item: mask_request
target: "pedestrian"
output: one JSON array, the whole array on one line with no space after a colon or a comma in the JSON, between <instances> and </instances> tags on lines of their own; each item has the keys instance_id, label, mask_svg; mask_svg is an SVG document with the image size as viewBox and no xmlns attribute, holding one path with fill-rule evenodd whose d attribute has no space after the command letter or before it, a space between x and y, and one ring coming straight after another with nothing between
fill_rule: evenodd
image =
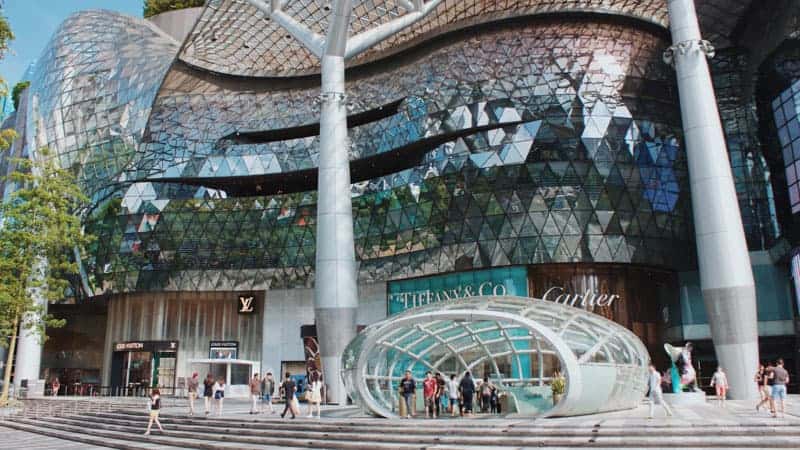
<instances>
[{"instance_id":1,"label":"pedestrian","mask_svg":"<svg viewBox=\"0 0 800 450\"><path fill-rule=\"evenodd\" d=\"M661 388L661 374L656 369L654 365L650 363L649 368L648 384L649 392L648 396L650 401L649 410L649 419L653 419L655 406L657 404L661 405L664 409L667 416L672 416L672 411L664 400Z\"/></svg>"},{"instance_id":2,"label":"pedestrian","mask_svg":"<svg viewBox=\"0 0 800 450\"><path fill-rule=\"evenodd\" d=\"M463 406L462 410L462 414L473 415L473 398L475 394L475 384L469 371L467 371L459 384L459 388L461 400L460 401Z\"/></svg>"},{"instance_id":3,"label":"pedestrian","mask_svg":"<svg viewBox=\"0 0 800 450\"><path fill-rule=\"evenodd\" d=\"M459 388L458 383L456 380L456 375L452 373L450 379L447 383L447 392L449 399L449 409L451 414L451 418L455 416L456 408L457 403L458 405L458 394Z\"/></svg>"},{"instance_id":4,"label":"pedestrian","mask_svg":"<svg viewBox=\"0 0 800 450\"><path fill-rule=\"evenodd\" d=\"M423 392L426 418L428 418L432 415L435 420L436 417L436 407L435 409L436 394L438 383L429 370L423 382Z\"/></svg>"},{"instance_id":5,"label":"pedestrian","mask_svg":"<svg viewBox=\"0 0 800 450\"><path fill-rule=\"evenodd\" d=\"M288 411L292 414L292 419L295 419L296 415L295 414L293 402L296 390L296 386L294 382L291 377L291 375L288 371L285 375L285 379L281 386L284 392L285 404L285 408L281 414L281 418L284 418Z\"/></svg>"},{"instance_id":6,"label":"pedestrian","mask_svg":"<svg viewBox=\"0 0 800 450\"><path fill-rule=\"evenodd\" d=\"M258 373L254 373L249 383L250 394L251 402L250 414L256 414L260 413L259 400L261 397L261 381Z\"/></svg>"},{"instance_id":7,"label":"pedestrian","mask_svg":"<svg viewBox=\"0 0 800 450\"><path fill-rule=\"evenodd\" d=\"M321 416L321 397L322 383L318 372L315 371L310 373L310 381L307 388L308 390L307 398L308 404L308 417L313 419L313 413L314 407L316 407L318 420Z\"/></svg>"},{"instance_id":8,"label":"pedestrian","mask_svg":"<svg viewBox=\"0 0 800 450\"><path fill-rule=\"evenodd\" d=\"M437 387L435 395L435 415L441 417L441 410L443 406L442 403L447 398L446 391L446 382L443 376L440 372L437 372L435 379L437 383Z\"/></svg>"},{"instance_id":9,"label":"pedestrian","mask_svg":"<svg viewBox=\"0 0 800 450\"><path fill-rule=\"evenodd\" d=\"M155 422L162 433L164 432L163 428L158 419L161 405L160 400L160 391L157 389L153 389L150 399L149 404L149 419L146 432L145 431L144 435L150 435L151 429L153 422Z\"/></svg>"},{"instance_id":10,"label":"pedestrian","mask_svg":"<svg viewBox=\"0 0 800 450\"><path fill-rule=\"evenodd\" d=\"M189 380L188 379L187 385L189 404L189 415L192 416L194 415L194 405L198 394L199 382L199 374L196 372L194 372Z\"/></svg>"},{"instance_id":11,"label":"pedestrian","mask_svg":"<svg viewBox=\"0 0 800 450\"><path fill-rule=\"evenodd\" d=\"M728 382L727 377L721 366L718 366L717 370L712 376L710 386L715 388L718 404L721 408L725 406L726 396L728 388Z\"/></svg>"},{"instance_id":12,"label":"pedestrian","mask_svg":"<svg viewBox=\"0 0 800 450\"><path fill-rule=\"evenodd\" d=\"M778 411L780 411L780 417L783 418L785 413L785 401L787 393L786 386L789 382L789 375L785 368L783 359L779 358L776 362L775 367L772 369L771 378L773 380L771 396L771 408L773 417L778 417Z\"/></svg>"},{"instance_id":13,"label":"pedestrian","mask_svg":"<svg viewBox=\"0 0 800 450\"><path fill-rule=\"evenodd\" d=\"M51 385L51 393L53 397L57 397L60 387L60 382L58 378L59 377L55 377L52 382Z\"/></svg>"},{"instance_id":14,"label":"pedestrian","mask_svg":"<svg viewBox=\"0 0 800 450\"><path fill-rule=\"evenodd\" d=\"M222 415L223 406L225 391L225 378L219 377L217 381L212 388L213 394L217 409L217 415L220 416Z\"/></svg>"},{"instance_id":15,"label":"pedestrian","mask_svg":"<svg viewBox=\"0 0 800 450\"><path fill-rule=\"evenodd\" d=\"M479 387L481 398L481 412L484 413L488 412L490 407L491 401L491 397L493 385L489 381L488 376L484 376L483 381Z\"/></svg>"},{"instance_id":16,"label":"pedestrian","mask_svg":"<svg viewBox=\"0 0 800 450\"><path fill-rule=\"evenodd\" d=\"M491 390L490 404L491 406L491 413L495 414L499 414L500 412L499 394L497 388L493 386Z\"/></svg>"},{"instance_id":17,"label":"pedestrian","mask_svg":"<svg viewBox=\"0 0 800 450\"><path fill-rule=\"evenodd\" d=\"M770 403L771 396L771 392L770 388L768 384L768 377L766 369L764 365L760 363L758 371L755 376L755 381L761 398L759 402L756 406L757 413L763 405Z\"/></svg>"},{"instance_id":18,"label":"pedestrian","mask_svg":"<svg viewBox=\"0 0 800 450\"><path fill-rule=\"evenodd\" d=\"M205 380L203 381L204 389L204 399L205 413L207 417L210 414L214 392L213 387L214 389L215 382L211 374L207 373Z\"/></svg>"},{"instance_id":19,"label":"pedestrian","mask_svg":"<svg viewBox=\"0 0 800 450\"><path fill-rule=\"evenodd\" d=\"M400 383L401 392L406 406L406 410L407 418L411 419L414 415L413 397L416 390L416 384L413 378L410 370L406 370L404 377Z\"/></svg>"},{"instance_id":20,"label":"pedestrian","mask_svg":"<svg viewBox=\"0 0 800 450\"><path fill-rule=\"evenodd\" d=\"M272 399L275 389L275 382L273 378L273 374L271 372L267 372L263 381L263 400L267 402L269 407L270 413L272 414L276 413L273 407Z\"/></svg>"}]
</instances>

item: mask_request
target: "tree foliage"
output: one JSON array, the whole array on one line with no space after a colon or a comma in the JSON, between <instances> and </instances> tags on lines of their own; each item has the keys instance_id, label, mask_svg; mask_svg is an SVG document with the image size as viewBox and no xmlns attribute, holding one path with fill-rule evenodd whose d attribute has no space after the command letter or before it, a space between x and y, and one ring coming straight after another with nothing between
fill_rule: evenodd
<instances>
[{"instance_id":1,"label":"tree foliage","mask_svg":"<svg viewBox=\"0 0 800 450\"><path fill-rule=\"evenodd\" d=\"M63 326L63 322L44 314L46 303L61 299L69 285L68 276L77 273L78 267L72 256L74 248L84 248L90 239L82 232L80 217L76 213L89 201L80 189L72 172L59 168L57 159L46 147L30 158L10 158L10 162L17 168L5 178L15 188L0 206L0 308L0 344L9 346L13 354L16 338L21 330L32 330L44 339L44 328ZM7 365L0 405L6 400L10 369Z\"/></svg>"},{"instance_id":2,"label":"tree foliage","mask_svg":"<svg viewBox=\"0 0 800 450\"><path fill-rule=\"evenodd\" d=\"M14 35L12 31L9 23L6 17L0 14L0 59L3 58L8 50L10 41L14 40Z\"/></svg>"},{"instance_id":3,"label":"tree foliage","mask_svg":"<svg viewBox=\"0 0 800 450\"><path fill-rule=\"evenodd\" d=\"M144 17L150 17L164 12L181 9L204 6L206 0L144 0L144 11L143 13Z\"/></svg>"},{"instance_id":4,"label":"tree foliage","mask_svg":"<svg viewBox=\"0 0 800 450\"><path fill-rule=\"evenodd\" d=\"M12 92L12 99L15 111L19 106L20 97L23 91L30 85L30 81L20 81L13 87Z\"/></svg>"}]
</instances>

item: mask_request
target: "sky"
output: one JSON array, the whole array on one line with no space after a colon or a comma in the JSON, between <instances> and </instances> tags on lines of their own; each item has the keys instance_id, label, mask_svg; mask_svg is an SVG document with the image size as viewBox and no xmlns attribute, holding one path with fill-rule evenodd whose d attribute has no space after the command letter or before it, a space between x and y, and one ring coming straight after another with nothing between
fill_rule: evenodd
<instances>
[{"instance_id":1,"label":"sky","mask_svg":"<svg viewBox=\"0 0 800 450\"><path fill-rule=\"evenodd\" d=\"M138 17L142 16L143 0L0 0L4 5L2 12L9 20L15 39L10 45L10 50L4 59L0 60L0 74L6 81L9 88L20 81L29 64L37 59L51 37L63 20L74 12L82 10L102 8L121 12Z\"/></svg>"}]
</instances>

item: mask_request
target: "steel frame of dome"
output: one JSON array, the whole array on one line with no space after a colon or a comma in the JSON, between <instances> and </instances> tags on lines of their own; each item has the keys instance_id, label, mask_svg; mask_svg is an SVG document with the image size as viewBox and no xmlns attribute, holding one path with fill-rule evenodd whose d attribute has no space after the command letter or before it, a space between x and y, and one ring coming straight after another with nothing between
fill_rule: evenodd
<instances>
[{"instance_id":1,"label":"steel frame of dome","mask_svg":"<svg viewBox=\"0 0 800 450\"><path fill-rule=\"evenodd\" d=\"M483 296L438 303L404 312L367 327L345 349L342 364L342 377L350 397L368 412L383 417L397 417L392 398L403 373L419 365L435 373L448 361L455 360L459 377L486 361L490 363L493 383L499 384L513 395L520 415L549 416L564 416L586 414L637 407L645 392L645 381L649 355L643 343L629 330L599 315L571 306L530 298L506 296ZM566 390L561 401L548 411L539 408L514 395L526 389L536 389L539 395L550 391L549 384L552 378L545 375L543 359L545 355L555 356L566 379ZM496 360L509 356L516 364L516 372L503 377ZM536 357L535 374L523 375L523 358ZM464 358L471 351L471 359ZM591 389L586 388L591 380Z\"/></svg>"}]
</instances>

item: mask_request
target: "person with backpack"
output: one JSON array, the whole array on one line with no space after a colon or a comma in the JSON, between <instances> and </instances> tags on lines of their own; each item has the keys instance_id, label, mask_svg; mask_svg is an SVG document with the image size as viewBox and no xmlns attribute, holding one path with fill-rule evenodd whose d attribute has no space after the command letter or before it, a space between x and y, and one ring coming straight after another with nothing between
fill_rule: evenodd
<instances>
[{"instance_id":1,"label":"person with backpack","mask_svg":"<svg viewBox=\"0 0 800 450\"><path fill-rule=\"evenodd\" d=\"M146 432L144 434L145 436L150 435L151 429L153 422L155 422L162 433L164 432L162 425L160 424L159 417L160 408L161 404L160 400L160 391L157 389L153 389L149 402L149 419Z\"/></svg>"},{"instance_id":2,"label":"person with backpack","mask_svg":"<svg viewBox=\"0 0 800 450\"><path fill-rule=\"evenodd\" d=\"M783 418L785 413L785 402L787 393L786 388L790 378L788 372L784 367L784 361L780 357L776 362L775 367L773 367L770 376L773 382L771 392L771 403L772 417L778 417L778 404L780 407L780 417Z\"/></svg>"}]
</instances>

